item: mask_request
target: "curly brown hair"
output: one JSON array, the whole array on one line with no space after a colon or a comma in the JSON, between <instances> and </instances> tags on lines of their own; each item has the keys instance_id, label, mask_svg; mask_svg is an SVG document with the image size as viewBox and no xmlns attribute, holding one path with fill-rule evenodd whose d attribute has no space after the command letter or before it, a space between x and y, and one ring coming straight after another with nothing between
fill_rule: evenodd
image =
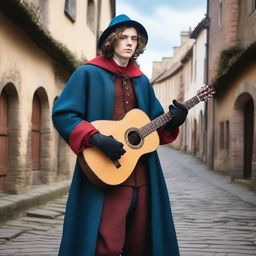
<instances>
[{"instance_id":1,"label":"curly brown hair","mask_svg":"<svg viewBox=\"0 0 256 256\"><path fill-rule=\"evenodd\" d=\"M114 49L115 46L121 36L123 31L128 28L130 27L126 26L119 26L121 27L117 27L113 32L111 32L102 45L101 49L100 50L102 55L103 55L107 58L111 58L113 57ZM138 38L136 50L131 58L131 60L135 61L139 56L141 54L144 52L147 41L146 37L144 36L135 28L137 32Z\"/></svg>"}]
</instances>

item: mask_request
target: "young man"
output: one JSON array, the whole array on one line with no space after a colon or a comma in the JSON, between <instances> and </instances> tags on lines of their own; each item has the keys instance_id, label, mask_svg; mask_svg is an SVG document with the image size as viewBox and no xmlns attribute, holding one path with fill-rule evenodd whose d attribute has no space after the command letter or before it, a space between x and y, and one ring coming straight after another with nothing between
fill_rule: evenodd
<instances>
[{"instance_id":1,"label":"young man","mask_svg":"<svg viewBox=\"0 0 256 256\"><path fill-rule=\"evenodd\" d=\"M163 175L156 151L145 155L140 158L131 176L123 183L108 190L101 189L88 182L77 161L69 195L66 210L62 240L59 253L60 256L92 256L96 255L117 256L121 255L138 256L148 255L159 256L178 256L179 252L171 212L168 195ZM112 19L108 27L102 34L99 40L98 46L102 54L79 68L74 72L54 106L53 113L53 121L56 128L77 155L85 148L93 145L99 148L112 160L117 160L125 154L122 143L109 136L100 133L90 122L97 120L119 120L131 109L138 108L144 111L151 120L162 114L163 110L147 78L139 69L135 63L136 58L143 52L148 39L147 30L139 23L132 20L125 15L120 15ZM170 105L170 110L173 116L172 120L163 127L158 129L161 144L173 142L178 134L178 127L185 121L187 114L187 109L182 105L174 101L174 105Z\"/></svg>"}]
</instances>

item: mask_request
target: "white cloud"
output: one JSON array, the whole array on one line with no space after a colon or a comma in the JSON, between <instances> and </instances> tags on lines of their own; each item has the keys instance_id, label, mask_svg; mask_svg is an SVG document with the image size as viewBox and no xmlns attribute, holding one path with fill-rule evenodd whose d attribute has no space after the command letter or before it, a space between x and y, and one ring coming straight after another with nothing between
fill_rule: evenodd
<instances>
[{"instance_id":1,"label":"white cloud","mask_svg":"<svg viewBox=\"0 0 256 256\"><path fill-rule=\"evenodd\" d=\"M180 32L189 30L189 28L193 29L204 17L205 11L204 9L193 9L192 11L186 10L183 11L159 6L156 7L154 12L148 17L146 13L142 17L141 14L136 11L135 7L130 6L127 2L125 3L120 2L117 6L117 15L122 13L127 14L130 18L135 20L143 24L147 30L149 37L149 42L146 49L145 53L138 58L138 62L140 63L142 71L149 77L151 77L152 65L153 61L161 60L162 57L171 56L172 54L172 47L180 45Z\"/></svg>"}]
</instances>

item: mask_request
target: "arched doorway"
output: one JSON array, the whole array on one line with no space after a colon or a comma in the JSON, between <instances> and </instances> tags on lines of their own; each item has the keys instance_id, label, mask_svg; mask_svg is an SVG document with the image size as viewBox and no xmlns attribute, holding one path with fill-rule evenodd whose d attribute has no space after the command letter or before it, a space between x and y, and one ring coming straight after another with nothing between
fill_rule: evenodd
<instances>
[{"instance_id":1,"label":"arched doorway","mask_svg":"<svg viewBox=\"0 0 256 256\"><path fill-rule=\"evenodd\" d=\"M204 141L205 137L204 124L203 112L201 111L200 110L199 121L199 129L198 133L199 147L199 156L202 160L202 158L205 152L204 147Z\"/></svg>"},{"instance_id":2,"label":"arched doorway","mask_svg":"<svg viewBox=\"0 0 256 256\"><path fill-rule=\"evenodd\" d=\"M11 83L7 83L0 91L0 191L6 193L17 193L18 189L22 190L26 184L22 183L24 175L21 162L19 158L20 154L20 144L21 140L19 112L19 103L18 94L15 85Z\"/></svg>"},{"instance_id":3,"label":"arched doorway","mask_svg":"<svg viewBox=\"0 0 256 256\"><path fill-rule=\"evenodd\" d=\"M231 134L230 139L230 164L233 179L250 179L250 181L252 177L253 163L253 146L255 140L254 135L254 110L254 104L253 99L251 94L247 92L242 92L238 94L235 102L233 112L230 121L231 122L230 129Z\"/></svg>"},{"instance_id":4,"label":"arched doorway","mask_svg":"<svg viewBox=\"0 0 256 256\"><path fill-rule=\"evenodd\" d=\"M6 181L8 166L7 168L8 160L8 99L7 95L4 90L3 90L1 94L0 95L0 192L5 192L6 188Z\"/></svg>"},{"instance_id":5,"label":"arched doorway","mask_svg":"<svg viewBox=\"0 0 256 256\"><path fill-rule=\"evenodd\" d=\"M31 167L33 174L33 184L38 184L40 179L40 154L41 134L41 105L40 100L37 94L35 93L33 97L32 106L32 114L31 123L32 127L31 134Z\"/></svg>"},{"instance_id":6,"label":"arched doorway","mask_svg":"<svg viewBox=\"0 0 256 256\"><path fill-rule=\"evenodd\" d=\"M198 150L197 135L197 122L195 118L193 121L193 124L192 135L191 137L192 141L191 145L192 143L192 152L195 156Z\"/></svg>"},{"instance_id":7,"label":"arched doorway","mask_svg":"<svg viewBox=\"0 0 256 256\"><path fill-rule=\"evenodd\" d=\"M252 175L252 164L253 148L253 144L254 118L254 105L253 100L251 97L245 104L243 113L244 115L244 159L243 178L246 179L250 179Z\"/></svg>"},{"instance_id":8,"label":"arched doorway","mask_svg":"<svg viewBox=\"0 0 256 256\"><path fill-rule=\"evenodd\" d=\"M32 180L32 184L36 185L39 184L46 184L50 182L54 178L55 174L52 163L53 159L52 157L54 149L52 145L53 140L51 136L51 130L52 124L51 124L49 103L48 96L46 91L44 87L39 87L35 92L33 96L32 103L31 128L31 147L30 145L31 153L31 164Z\"/></svg>"}]
</instances>

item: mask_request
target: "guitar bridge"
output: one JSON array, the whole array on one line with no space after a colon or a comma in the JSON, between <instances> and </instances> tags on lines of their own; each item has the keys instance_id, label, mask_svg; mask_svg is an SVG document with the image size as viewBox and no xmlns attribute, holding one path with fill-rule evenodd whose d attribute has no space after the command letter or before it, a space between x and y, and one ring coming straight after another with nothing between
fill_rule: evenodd
<instances>
[{"instance_id":1,"label":"guitar bridge","mask_svg":"<svg viewBox=\"0 0 256 256\"><path fill-rule=\"evenodd\" d=\"M121 165L119 161L118 160L114 160L113 162L114 164L117 169L121 167Z\"/></svg>"}]
</instances>

